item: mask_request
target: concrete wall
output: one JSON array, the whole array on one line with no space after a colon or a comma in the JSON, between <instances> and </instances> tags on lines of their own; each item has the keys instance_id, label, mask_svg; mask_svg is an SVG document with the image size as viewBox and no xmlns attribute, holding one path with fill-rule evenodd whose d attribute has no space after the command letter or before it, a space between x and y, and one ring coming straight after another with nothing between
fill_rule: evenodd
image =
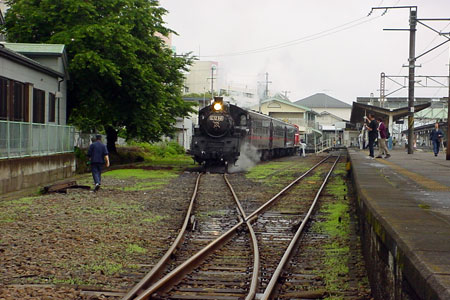
<instances>
[{"instance_id":1,"label":"concrete wall","mask_svg":"<svg viewBox=\"0 0 450 300\"><path fill-rule=\"evenodd\" d=\"M12 159L8 159L0 160L0 193L2 194L15 191L26 188L37 186L41 186L45 184L72 176L75 172L76 167L75 160L75 156L72 152L68 154L58 154L49 156L31 157Z\"/></svg>"}]
</instances>

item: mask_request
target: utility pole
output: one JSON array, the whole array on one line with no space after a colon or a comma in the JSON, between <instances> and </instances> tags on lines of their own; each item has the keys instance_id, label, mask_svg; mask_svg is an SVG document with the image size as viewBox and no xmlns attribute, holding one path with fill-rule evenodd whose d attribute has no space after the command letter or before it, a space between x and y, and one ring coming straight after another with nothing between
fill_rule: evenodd
<instances>
[{"instance_id":1,"label":"utility pole","mask_svg":"<svg viewBox=\"0 0 450 300\"><path fill-rule=\"evenodd\" d=\"M382 14L384 14L390 9L403 9L405 8L410 10L410 19L409 17L410 29L385 29L383 30L404 31L409 31L410 33L408 68L409 68L409 74L408 97L408 154L413 154L414 132L414 95L415 73L415 62L417 58L415 56L416 26L417 24L417 6L396 6L392 7L373 7L369 15L375 10L381 9L386 11Z\"/></svg>"},{"instance_id":2,"label":"utility pole","mask_svg":"<svg viewBox=\"0 0 450 300\"><path fill-rule=\"evenodd\" d=\"M288 98L288 94L292 92L290 91L282 91L282 92L286 98Z\"/></svg>"},{"instance_id":3,"label":"utility pole","mask_svg":"<svg viewBox=\"0 0 450 300\"><path fill-rule=\"evenodd\" d=\"M385 96L385 73L383 72L381 73L380 84L380 107L384 108Z\"/></svg>"},{"instance_id":4,"label":"utility pole","mask_svg":"<svg viewBox=\"0 0 450 300\"><path fill-rule=\"evenodd\" d=\"M448 82L449 88L448 95L447 108L448 112L447 117L447 143L446 156L446 160L450 160L450 53L449 56L449 77Z\"/></svg>"},{"instance_id":5,"label":"utility pole","mask_svg":"<svg viewBox=\"0 0 450 300\"><path fill-rule=\"evenodd\" d=\"M408 66L409 70L408 85L408 114L409 112L408 121L408 154L413 154L414 130L414 95L415 73L415 64L416 60L450 41L449 33L443 33L424 23L424 21L450 21L450 18L437 18L417 19L417 6L396 6L392 7L373 7L369 15L375 10L381 9L386 11L382 14L384 14L390 9L401 9L406 8L410 10L410 29L384 29L387 30L395 30L410 31L410 37L409 62ZM446 38L445 41L434 47L415 57L415 50L416 28L417 23L419 23L425 27ZM448 128L450 131L450 112L448 115ZM450 75L449 78L449 97L448 101L450 105ZM450 160L450 153L447 147L447 160Z\"/></svg>"},{"instance_id":6,"label":"utility pole","mask_svg":"<svg viewBox=\"0 0 450 300\"><path fill-rule=\"evenodd\" d=\"M265 83L266 85L265 92L265 96L266 100L268 98L268 94L269 90L268 87L269 83L273 83L272 82L268 80L268 76L269 76L268 72L265 73L266 79Z\"/></svg>"},{"instance_id":7,"label":"utility pole","mask_svg":"<svg viewBox=\"0 0 450 300\"><path fill-rule=\"evenodd\" d=\"M269 91L268 87L269 83L273 83L272 82L268 80L268 76L269 76L268 72L265 73L265 77L266 79L264 83L265 83L264 99L267 99L268 97L268 93ZM259 99L259 111L261 114L261 99ZM258 83L260 83L259 81Z\"/></svg>"},{"instance_id":8,"label":"utility pole","mask_svg":"<svg viewBox=\"0 0 450 300\"><path fill-rule=\"evenodd\" d=\"M211 78L207 78L211 80L211 99L214 99L214 88L213 90L214 84L214 79L217 79L215 78L214 77L214 71L216 68L215 64L214 66L213 64L211 67Z\"/></svg>"},{"instance_id":9,"label":"utility pole","mask_svg":"<svg viewBox=\"0 0 450 300\"><path fill-rule=\"evenodd\" d=\"M408 120L408 154L413 154L414 132L414 96L415 74L415 63L416 59L415 54L416 29L417 21L417 7L410 9L410 32L409 55L409 75L408 98L408 109L409 113Z\"/></svg>"}]
</instances>

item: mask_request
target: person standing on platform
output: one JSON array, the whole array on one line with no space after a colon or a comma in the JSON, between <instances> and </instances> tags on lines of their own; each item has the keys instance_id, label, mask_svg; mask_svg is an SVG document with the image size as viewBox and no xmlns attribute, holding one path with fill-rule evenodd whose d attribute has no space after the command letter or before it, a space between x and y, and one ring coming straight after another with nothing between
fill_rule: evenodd
<instances>
[{"instance_id":1,"label":"person standing on platform","mask_svg":"<svg viewBox=\"0 0 450 300\"><path fill-rule=\"evenodd\" d=\"M358 137L358 145L361 151L362 149L363 151L364 146L364 142L363 133L365 131L361 131Z\"/></svg>"},{"instance_id":2,"label":"person standing on platform","mask_svg":"<svg viewBox=\"0 0 450 300\"><path fill-rule=\"evenodd\" d=\"M306 155L305 151L306 147L306 142L305 144L302 138L300 141L300 156L305 157Z\"/></svg>"},{"instance_id":3,"label":"person standing on platform","mask_svg":"<svg viewBox=\"0 0 450 300\"><path fill-rule=\"evenodd\" d=\"M439 128L439 124L437 121L435 124L435 128L431 131L430 136L430 140L432 141L434 154L436 156L438 156L441 140L441 139L444 135L442 131Z\"/></svg>"},{"instance_id":4,"label":"person standing on platform","mask_svg":"<svg viewBox=\"0 0 450 300\"><path fill-rule=\"evenodd\" d=\"M386 127L383 122L381 118L378 118L378 124L379 140L378 138L379 153L377 157L378 158L383 158L382 154L384 153L386 159L390 157L386 143L387 136L387 132Z\"/></svg>"},{"instance_id":5,"label":"person standing on platform","mask_svg":"<svg viewBox=\"0 0 450 300\"><path fill-rule=\"evenodd\" d=\"M369 114L367 119L366 120L365 127L368 131L369 139L368 148L369 146L369 157L373 159L374 159L374 143L378 135L377 126L378 128L378 126L373 114Z\"/></svg>"},{"instance_id":6,"label":"person standing on platform","mask_svg":"<svg viewBox=\"0 0 450 300\"><path fill-rule=\"evenodd\" d=\"M101 182L101 175L102 167L106 162L106 167L110 166L109 158L109 154L106 146L101 141L101 135L96 135L96 141L90 145L87 156L90 157L91 166L92 174L95 186L93 191L97 192L100 188Z\"/></svg>"}]
</instances>

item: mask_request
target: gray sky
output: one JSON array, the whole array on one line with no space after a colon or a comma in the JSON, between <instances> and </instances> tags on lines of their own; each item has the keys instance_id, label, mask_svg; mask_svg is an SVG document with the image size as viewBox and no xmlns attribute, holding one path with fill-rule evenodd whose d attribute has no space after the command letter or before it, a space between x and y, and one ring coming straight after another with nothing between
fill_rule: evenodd
<instances>
[{"instance_id":1,"label":"gray sky","mask_svg":"<svg viewBox=\"0 0 450 300\"><path fill-rule=\"evenodd\" d=\"M370 17L366 17L373 6L417 5L419 18L450 18L450 0L285 0L161 0L160 4L169 11L165 18L168 27L180 34L172 38L178 54L191 51L196 55L200 55L202 60L219 61L221 83L229 82L256 87L256 82L264 80L263 73L269 72L270 92L289 90L289 99L295 101L318 92L323 92L349 103L359 96L379 95L380 73L384 72L388 75L407 75L407 69L401 66L407 63L410 33L383 31L383 28L409 28L409 9L390 10L382 17L382 11L375 11ZM449 42L418 60L422 67L415 70L417 75L448 75ZM417 34L417 55L445 40L419 23ZM442 97L448 95L448 90L442 89L416 89L416 96ZM443 32L450 32L450 21L426 23ZM267 47L280 45L269 51L251 52L245 55L228 55ZM406 96L408 91L404 90L392 96ZM389 90L394 90L395 86L388 81L386 85Z\"/></svg>"}]
</instances>

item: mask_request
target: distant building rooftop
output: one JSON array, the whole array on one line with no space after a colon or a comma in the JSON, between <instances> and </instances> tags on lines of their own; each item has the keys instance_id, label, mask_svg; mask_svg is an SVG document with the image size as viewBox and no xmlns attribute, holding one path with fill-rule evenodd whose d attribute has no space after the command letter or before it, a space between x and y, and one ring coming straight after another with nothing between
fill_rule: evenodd
<instances>
[{"instance_id":1,"label":"distant building rooftop","mask_svg":"<svg viewBox=\"0 0 450 300\"><path fill-rule=\"evenodd\" d=\"M349 108L353 107L349 104L332 97L323 93L316 93L316 94L294 102L296 104L304 106L311 108Z\"/></svg>"},{"instance_id":2,"label":"distant building rooftop","mask_svg":"<svg viewBox=\"0 0 450 300\"><path fill-rule=\"evenodd\" d=\"M269 102L272 101L276 101L289 105L293 106L312 113L317 114L311 110L311 108L301 104L294 102L292 102L282 95L281 94L277 94L272 97L262 100L261 103Z\"/></svg>"},{"instance_id":3,"label":"distant building rooftop","mask_svg":"<svg viewBox=\"0 0 450 300\"><path fill-rule=\"evenodd\" d=\"M439 98L433 97L435 98L425 97L415 97L414 102L415 105L419 104L430 103L432 108L441 108L447 106L447 100L444 98ZM389 97L385 99L384 106L386 108L398 108L408 106L408 97ZM357 103L363 103L379 107L380 103L379 99L375 97L357 97Z\"/></svg>"},{"instance_id":4,"label":"distant building rooftop","mask_svg":"<svg viewBox=\"0 0 450 300\"><path fill-rule=\"evenodd\" d=\"M64 68L65 79L69 80L70 76L68 72L68 59L64 44L50 44L28 43L16 43L0 42L0 46L1 45L8 49L34 60L38 60L42 57L50 57L61 58Z\"/></svg>"},{"instance_id":5,"label":"distant building rooftop","mask_svg":"<svg viewBox=\"0 0 450 300\"><path fill-rule=\"evenodd\" d=\"M48 55L54 55L61 56L65 51L65 44L45 44L23 43L3 43L6 47L16 52L18 52L24 55L31 55L36 54L43 55L47 54Z\"/></svg>"},{"instance_id":6,"label":"distant building rooftop","mask_svg":"<svg viewBox=\"0 0 450 300\"><path fill-rule=\"evenodd\" d=\"M16 62L18 63L34 69L55 77L64 77L64 74L63 74L43 65L38 62L27 57L4 46L4 45L0 44L0 56Z\"/></svg>"}]
</instances>

